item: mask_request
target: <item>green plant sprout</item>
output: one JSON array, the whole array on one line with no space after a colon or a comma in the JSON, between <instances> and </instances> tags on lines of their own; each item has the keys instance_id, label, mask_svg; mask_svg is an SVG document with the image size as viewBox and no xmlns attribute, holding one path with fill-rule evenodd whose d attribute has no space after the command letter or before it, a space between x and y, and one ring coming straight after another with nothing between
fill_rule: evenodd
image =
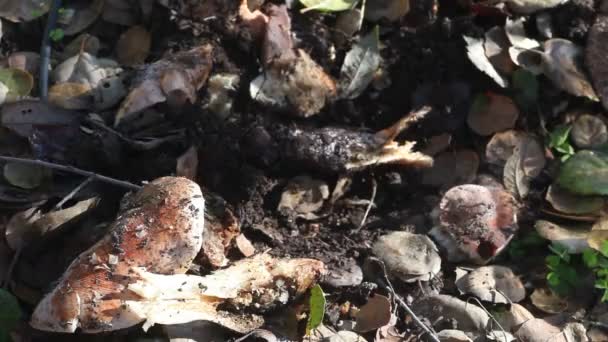
<instances>
[{"instance_id":1,"label":"green plant sprout","mask_svg":"<svg viewBox=\"0 0 608 342\"><path fill-rule=\"evenodd\" d=\"M575 152L574 148L570 143L568 138L572 127L568 125L562 125L557 127L550 133L549 138L548 147L553 149L561 155L560 159L563 163L570 158Z\"/></svg>"},{"instance_id":2,"label":"green plant sprout","mask_svg":"<svg viewBox=\"0 0 608 342\"><path fill-rule=\"evenodd\" d=\"M595 277L595 288L602 290L603 293L601 301L608 302L608 240L602 242L600 251L589 248L584 251L582 257L585 264L593 273Z\"/></svg>"},{"instance_id":3,"label":"green plant sprout","mask_svg":"<svg viewBox=\"0 0 608 342\"><path fill-rule=\"evenodd\" d=\"M565 247L553 244L548 247L554 253L547 256L546 261L549 272L546 277L549 287L561 296L565 296L571 292L575 288L579 285L579 279L577 273L576 263L572 256Z\"/></svg>"}]
</instances>

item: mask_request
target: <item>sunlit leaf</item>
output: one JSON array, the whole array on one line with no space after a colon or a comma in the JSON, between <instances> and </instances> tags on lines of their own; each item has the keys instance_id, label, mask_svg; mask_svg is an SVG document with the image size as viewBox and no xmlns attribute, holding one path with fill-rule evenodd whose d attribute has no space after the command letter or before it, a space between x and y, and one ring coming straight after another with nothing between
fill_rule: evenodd
<instances>
[{"instance_id":1,"label":"sunlit leaf","mask_svg":"<svg viewBox=\"0 0 608 342\"><path fill-rule=\"evenodd\" d=\"M356 98L361 95L373 79L376 72L380 65L381 58L379 52L379 28L377 25L370 33L360 39L346 55L341 71L339 86L341 98L352 99Z\"/></svg>"},{"instance_id":2,"label":"sunlit leaf","mask_svg":"<svg viewBox=\"0 0 608 342\"><path fill-rule=\"evenodd\" d=\"M358 0L299 0L306 8L302 10L302 13L312 10L316 10L330 12L345 11L354 8L358 2Z\"/></svg>"},{"instance_id":3,"label":"sunlit leaf","mask_svg":"<svg viewBox=\"0 0 608 342\"><path fill-rule=\"evenodd\" d=\"M306 328L306 333L308 334L315 329L322 323L324 315L326 301L325 296L321 287L318 284L311 288L309 306L310 304L310 312Z\"/></svg>"},{"instance_id":4,"label":"sunlit leaf","mask_svg":"<svg viewBox=\"0 0 608 342\"><path fill-rule=\"evenodd\" d=\"M561 169L557 178L557 182L562 188L575 194L588 195L608 195L608 154L586 150L578 152L562 165Z\"/></svg>"}]
</instances>

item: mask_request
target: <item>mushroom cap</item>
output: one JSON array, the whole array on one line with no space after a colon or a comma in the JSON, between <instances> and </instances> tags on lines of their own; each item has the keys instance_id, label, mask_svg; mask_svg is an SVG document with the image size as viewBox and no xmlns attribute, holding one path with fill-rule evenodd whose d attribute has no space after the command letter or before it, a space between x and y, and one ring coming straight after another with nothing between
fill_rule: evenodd
<instances>
[{"instance_id":1,"label":"mushroom cap","mask_svg":"<svg viewBox=\"0 0 608 342\"><path fill-rule=\"evenodd\" d=\"M486 266L480 267L465 275L456 280L456 285L461 292L474 295L482 300L494 303L502 303L506 304L514 302L519 302L525 298L525 289L520 279L514 274L510 268L503 266Z\"/></svg>"},{"instance_id":2,"label":"mushroom cap","mask_svg":"<svg viewBox=\"0 0 608 342\"><path fill-rule=\"evenodd\" d=\"M490 260L504 249L518 228L516 222L516 202L512 195L503 189L470 184L455 187L446 192L439 205L438 225L430 233L437 241L443 247L448 251L450 261L454 262L466 259L482 264Z\"/></svg>"},{"instance_id":3,"label":"mushroom cap","mask_svg":"<svg viewBox=\"0 0 608 342\"><path fill-rule=\"evenodd\" d=\"M142 267L151 272L161 274L176 274L185 273L202 246L205 204L200 187L195 183L185 178L173 177L162 177L148 184L136 193L126 196L122 203L118 216L105 237L75 259L60 279L57 286L43 298L34 311L30 324L36 329L57 332L73 332L79 327L85 332L96 332L114 330L127 327L140 323L142 319L126 311L123 304L125 300L139 298L136 294L126 289L133 280L131 268Z\"/></svg>"}]
</instances>

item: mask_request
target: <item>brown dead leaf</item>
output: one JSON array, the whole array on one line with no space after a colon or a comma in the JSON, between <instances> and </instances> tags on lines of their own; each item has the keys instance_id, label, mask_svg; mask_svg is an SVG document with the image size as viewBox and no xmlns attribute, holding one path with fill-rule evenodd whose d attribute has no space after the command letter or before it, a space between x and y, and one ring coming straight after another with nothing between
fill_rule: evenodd
<instances>
[{"instance_id":1,"label":"brown dead leaf","mask_svg":"<svg viewBox=\"0 0 608 342\"><path fill-rule=\"evenodd\" d=\"M479 165L479 158L475 152L471 150L461 150L457 151L448 151L440 154L434 158L433 166L425 171L421 182L426 185L441 186L445 186L449 187L461 184L470 183L475 179Z\"/></svg>"},{"instance_id":2,"label":"brown dead leaf","mask_svg":"<svg viewBox=\"0 0 608 342\"><path fill-rule=\"evenodd\" d=\"M486 266L478 268L456 280L456 285L462 293L472 294L484 301L495 303L509 304L513 302L519 302L525 298L525 289L521 281L508 267L494 265L492 266Z\"/></svg>"},{"instance_id":3,"label":"brown dead leaf","mask_svg":"<svg viewBox=\"0 0 608 342\"><path fill-rule=\"evenodd\" d=\"M116 52L118 61L123 65L132 66L138 65L144 63L149 53L151 45L151 35L143 26L133 26L121 35L116 45Z\"/></svg>"},{"instance_id":4,"label":"brown dead leaf","mask_svg":"<svg viewBox=\"0 0 608 342\"><path fill-rule=\"evenodd\" d=\"M91 108L95 99L91 92L91 88L88 84L69 82L65 82L63 83L57 83L49 89L49 100L52 104L65 109L78 110L82 110Z\"/></svg>"},{"instance_id":5,"label":"brown dead leaf","mask_svg":"<svg viewBox=\"0 0 608 342\"><path fill-rule=\"evenodd\" d=\"M198 151L196 146L191 146L186 152L177 159L176 175L180 177L184 177L191 180L196 181L196 176L197 176L199 160L198 159Z\"/></svg>"},{"instance_id":6,"label":"brown dead leaf","mask_svg":"<svg viewBox=\"0 0 608 342\"><path fill-rule=\"evenodd\" d=\"M192 102L196 101L196 92L206 83L212 64L212 45L203 45L187 51L178 52L156 62L148 65L138 74L137 79L129 94L120 106L115 119L115 127L124 120L143 110L156 104L170 100L170 104L179 105L188 100Z\"/></svg>"},{"instance_id":7,"label":"brown dead leaf","mask_svg":"<svg viewBox=\"0 0 608 342\"><path fill-rule=\"evenodd\" d=\"M552 314L555 314L563 312L568 308L568 301L558 295L551 290L547 288L538 288L531 294L530 299L533 305L544 312Z\"/></svg>"},{"instance_id":8,"label":"brown dead leaf","mask_svg":"<svg viewBox=\"0 0 608 342\"><path fill-rule=\"evenodd\" d=\"M391 304L388 298L381 295L377 294L368 299L367 303L361 307L356 317L356 323L355 330L358 332L363 333L378 329L386 325L390 322L392 315Z\"/></svg>"},{"instance_id":9,"label":"brown dead leaf","mask_svg":"<svg viewBox=\"0 0 608 342\"><path fill-rule=\"evenodd\" d=\"M78 127L79 117L79 113L66 110L49 104L45 102L34 100L24 100L15 103L7 104L2 107L2 125L8 128L17 134L22 137L29 138L38 127L64 127L69 130L71 128Z\"/></svg>"},{"instance_id":10,"label":"brown dead leaf","mask_svg":"<svg viewBox=\"0 0 608 342\"><path fill-rule=\"evenodd\" d=\"M503 95L488 92L485 94L479 95L476 99L468 115L467 122L470 128L476 133L483 136L487 136L504 130L513 128L519 116L519 110L513 100Z\"/></svg>"}]
</instances>

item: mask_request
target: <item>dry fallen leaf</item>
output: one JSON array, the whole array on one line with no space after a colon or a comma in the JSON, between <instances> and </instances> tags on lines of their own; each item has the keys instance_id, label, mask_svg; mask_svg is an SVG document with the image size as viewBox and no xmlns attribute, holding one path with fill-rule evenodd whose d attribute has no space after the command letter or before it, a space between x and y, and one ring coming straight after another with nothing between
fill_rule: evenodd
<instances>
[{"instance_id":1,"label":"dry fallen leaf","mask_svg":"<svg viewBox=\"0 0 608 342\"><path fill-rule=\"evenodd\" d=\"M372 21L378 21L384 18L392 22L400 19L410 11L410 0L379 0L366 3L365 12L365 19Z\"/></svg>"},{"instance_id":2,"label":"dry fallen leaf","mask_svg":"<svg viewBox=\"0 0 608 342\"><path fill-rule=\"evenodd\" d=\"M531 139L533 138L523 131L511 130L507 130L507 131L495 133L486 146L485 158L488 163L503 167L507 161L513 154L514 150L527 139Z\"/></svg>"},{"instance_id":3,"label":"dry fallen leaf","mask_svg":"<svg viewBox=\"0 0 608 342\"><path fill-rule=\"evenodd\" d=\"M116 44L116 51L118 62L124 65L133 66L143 64L148 56L151 45L151 35L143 26L133 26L121 35Z\"/></svg>"},{"instance_id":4,"label":"dry fallen leaf","mask_svg":"<svg viewBox=\"0 0 608 342\"><path fill-rule=\"evenodd\" d=\"M84 30L95 22L99 17L102 14L105 0L93 0L93 1L69 3L65 6L61 12L58 22L65 25L60 26L65 35L74 35Z\"/></svg>"},{"instance_id":5,"label":"dry fallen leaf","mask_svg":"<svg viewBox=\"0 0 608 342\"><path fill-rule=\"evenodd\" d=\"M438 295L430 295L414 303L418 311L417 314L427 317L431 322L435 322L439 319L448 320L452 320L458 324L457 329L467 332L485 333L487 327L490 322L490 317L484 310L474 304L466 302L455 297L447 295L440 294Z\"/></svg>"},{"instance_id":6,"label":"dry fallen leaf","mask_svg":"<svg viewBox=\"0 0 608 342\"><path fill-rule=\"evenodd\" d=\"M602 218L594 224L591 231L588 236L587 241L590 247L598 251L602 251L603 246L608 239L608 218Z\"/></svg>"},{"instance_id":7,"label":"dry fallen leaf","mask_svg":"<svg viewBox=\"0 0 608 342\"><path fill-rule=\"evenodd\" d=\"M560 212L567 214L581 215L586 214L598 214L599 211L603 209L605 202L603 198L599 196L581 196L570 193L562 189L558 185L554 184L547 189L546 200L550 203L552 207Z\"/></svg>"},{"instance_id":8,"label":"dry fallen leaf","mask_svg":"<svg viewBox=\"0 0 608 342\"><path fill-rule=\"evenodd\" d=\"M361 307L356 316L356 321L355 330L360 333L363 333L375 330L386 325L390 322L392 316L391 303L387 297L377 294L370 298L369 298L366 304Z\"/></svg>"},{"instance_id":9,"label":"dry fallen leaf","mask_svg":"<svg viewBox=\"0 0 608 342\"><path fill-rule=\"evenodd\" d=\"M555 223L543 220L538 220L535 224L535 229L540 236L550 241L554 244L564 248L570 253L573 254L581 253L589 247L587 240L590 235L590 227L587 225L578 225L576 226L564 224L555 224Z\"/></svg>"},{"instance_id":10,"label":"dry fallen leaf","mask_svg":"<svg viewBox=\"0 0 608 342\"><path fill-rule=\"evenodd\" d=\"M525 289L520 279L507 267L494 265L492 266L486 266L478 268L467 274L461 277L456 279L456 285L462 293L475 295L479 299L493 303L500 303L509 304L513 302L519 302L525 298Z\"/></svg>"},{"instance_id":11,"label":"dry fallen leaf","mask_svg":"<svg viewBox=\"0 0 608 342\"><path fill-rule=\"evenodd\" d=\"M534 306L546 313L555 314L563 312L568 308L568 301L562 298L551 290L547 288L536 288L532 294L531 293L530 299Z\"/></svg>"},{"instance_id":12,"label":"dry fallen leaf","mask_svg":"<svg viewBox=\"0 0 608 342\"><path fill-rule=\"evenodd\" d=\"M198 159L198 151L196 146L191 146L188 150L177 159L176 174L177 176L186 178L195 181L197 176L199 160Z\"/></svg>"},{"instance_id":13,"label":"dry fallen leaf","mask_svg":"<svg viewBox=\"0 0 608 342\"><path fill-rule=\"evenodd\" d=\"M513 128L519 116L519 110L513 100L506 96L489 92L478 95L470 110L467 118L467 122L470 128L476 133L483 136L487 136L498 132Z\"/></svg>"},{"instance_id":14,"label":"dry fallen leaf","mask_svg":"<svg viewBox=\"0 0 608 342\"><path fill-rule=\"evenodd\" d=\"M58 83L67 82L73 82L87 84L92 88L96 88L103 79L107 77L119 74L122 70L116 62L112 60L104 58L98 58L86 52L82 52L67 59L55 68L52 73L54 81Z\"/></svg>"},{"instance_id":15,"label":"dry fallen leaf","mask_svg":"<svg viewBox=\"0 0 608 342\"><path fill-rule=\"evenodd\" d=\"M512 46L523 49L533 49L539 47L540 45L538 41L528 38L525 31L524 25L526 21L526 17L521 17L514 20L507 18L505 25L505 31L508 38L512 45Z\"/></svg>"},{"instance_id":16,"label":"dry fallen leaf","mask_svg":"<svg viewBox=\"0 0 608 342\"><path fill-rule=\"evenodd\" d=\"M373 253L381 259L385 263L390 275L395 277L405 282L428 281L435 277L441 269L441 260L437 248L431 239L424 235L408 233L409 232L393 232L379 237L372 247Z\"/></svg>"},{"instance_id":17,"label":"dry fallen leaf","mask_svg":"<svg viewBox=\"0 0 608 342\"><path fill-rule=\"evenodd\" d=\"M484 41L485 40L466 36L463 36L467 46L467 56L476 67L481 71L485 73L495 81L499 85L504 88L508 87L509 83L507 79L498 73L494 67L490 62L487 57L485 53L484 46Z\"/></svg>"},{"instance_id":18,"label":"dry fallen leaf","mask_svg":"<svg viewBox=\"0 0 608 342\"><path fill-rule=\"evenodd\" d=\"M64 82L62 83L57 83L50 88L48 96L51 103L61 108L75 110L83 110L91 108L95 99L91 91L90 84L70 82Z\"/></svg>"},{"instance_id":19,"label":"dry fallen leaf","mask_svg":"<svg viewBox=\"0 0 608 342\"><path fill-rule=\"evenodd\" d=\"M187 51L178 52L160 60L148 65L140 71L127 97L122 103L116 115L114 126L118 126L121 121L129 118L145 109L162 102L168 101L172 104L179 105L187 100L193 103L197 97L196 93L206 82L212 66L212 45L203 45Z\"/></svg>"},{"instance_id":20,"label":"dry fallen leaf","mask_svg":"<svg viewBox=\"0 0 608 342\"><path fill-rule=\"evenodd\" d=\"M530 138L522 140L520 144L513 150L513 153L506 162L503 171L503 182L506 189L519 198L524 198L528 195L531 181L535 178L540 175L546 164L546 160L543 147L536 139Z\"/></svg>"},{"instance_id":21,"label":"dry fallen leaf","mask_svg":"<svg viewBox=\"0 0 608 342\"><path fill-rule=\"evenodd\" d=\"M423 174L422 183L426 185L441 186L451 187L457 185L473 182L476 176L479 165L479 158L473 150L459 150L455 151L448 151L440 154L434 158L434 162L432 167L426 170Z\"/></svg>"},{"instance_id":22,"label":"dry fallen leaf","mask_svg":"<svg viewBox=\"0 0 608 342\"><path fill-rule=\"evenodd\" d=\"M606 123L598 116L586 114L583 114L576 119L572 126L571 132L571 137L573 142L577 147L585 149L592 149L597 148L608 142L608 129Z\"/></svg>"},{"instance_id":23,"label":"dry fallen leaf","mask_svg":"<svg viewBox=\"0 0 608 342\"><path fill-rule=\"evenodd\" d=\"M501 73L509 75L514 71L515 65L512 61L509 55L509 47L512 45L507 36L503 27L496 26L485 32L484 48L486 56L495 69Z\"/></svg>"},{"instance_id":24,"label":"dry fallen leaf","mask_svg":"<svg viewBox=\"0 0 608 342\"><path fill-rule=\"evenodd\" d=\"M49 169L41 166L27 164L16 162L9 162L4 165L3 172L3 176L8 183L14 186L25 189L34 189L40 186L49 179L52 174Z\"/></svg>"},{"instance_id":25,"label":"dry fallen leaf","mask_svg":"<svg viewBox=\"0 0 608 342\"><path fill-rule=\"evenodd\" d=\"M602 12L596 14L595 21L589 31L585 52L585 65L588 71L594 87L602 102L604 109L608 109L608 66L605 62L605 57L608 53L608 45L604 43L608 37L608 15Z\"/></svg>"},{"instance_id":26,"label":"dry fallen leaf","mask_svg":"<svg viewBox=\"0 0 608 342\"><path fill-rule=\"evenodd\" d=\"M51 2L50 0L5 0L0 5L0 17L15 22L25 22L33 20L45 14L49 10Z\"/></svg>"}]
</instances>

